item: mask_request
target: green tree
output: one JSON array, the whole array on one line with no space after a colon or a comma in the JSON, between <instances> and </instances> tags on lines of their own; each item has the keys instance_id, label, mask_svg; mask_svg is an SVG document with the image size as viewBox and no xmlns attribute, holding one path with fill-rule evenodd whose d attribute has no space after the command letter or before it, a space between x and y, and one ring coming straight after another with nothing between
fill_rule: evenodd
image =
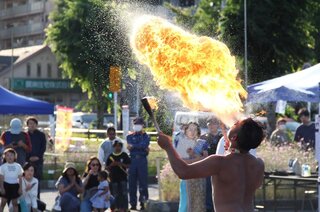
<instances>
[{"instance_id":1,"label":"green tree","mask_svg":"<svg viewBox=\"0 0 320 212\"><path fill-rule=\"evenodd\" d=\"M121 5L109 1L106 3L101 0L56 0L56 9L51 15L52 24L47 29L47 42L57 57L61 67L65 76L71 79L74 85L79 85L83 91L88 93L89 100L87 105L91 106L94 102L98 117L98 127L102 127L103 121L103 113L108 110L111 104L107 97L109 84L109 70L110 66L120 66L124 72L131 62L131 50L129 46L129 39L126 34L126 30L119 16L119 10L121 10Z\"/></svg>"},{"instance_id":2,"label":"green tree","mask_svg":"<svg viewBox=\"0 0 320 212\"><path fill-rule=\"evenodd\" d=\"M180 25L198 34L213 37L217 36L219 31L219 22L221 10L221 0L201 0L197 6L191 7L179 8L181 7L176 7L170 4L165 4L175 15L175 21Z\"/></svg>"},{"instance_id":3,"label":"green tree","mask_svg":"<svg viewBox=\"0 0 320 212\"><path fill-rule=\"evenodd\" d=\"M170 108L171 104L170 100L167 97L168 92L169 91L160 89L156 82L154 80L152 75L150 71L145 67L140 66L139 70L140 70L138 81L139 84L143 85L140 90L140 93L141 97L146 96L153 96L157 98L159 102L158 103L158 108L155 112L155 116L160 128L164 133L168 134L172 134L173 119L172 108ZM153 127L153 125L149 116L143 107L141 113L145 120L149 120L148 124Z\"/></svg>"},{"instance_id":4,"label":"green tree","mask_svg":"<svg viewBox=\"0 0 320 212\"><path fill-rule=\"evenodd\" d=\"M272 0L268 1L247 1L247 12L248 44L248 67L249 83L252 83L272 78L286 74L298 69L305 62L313 59L315 55L314 49L315 45L315 38L311 35L315 32L315 28L312 24L312 21L308 18L311 14L315 14L315 10L311 5L312 1L281 1ZM231 49L236 56L243 58L244 50L244 5L243 0L228 0L225 8L222 13L221 24L221 34L222 38Z\"/></svg>"},{"instance_id":5,"label":"green tree","mask_svg":"<svg viewBox=\"0 0 320 212\"><path fill-rule=\"evenodd\" d=\"M248 58L248 62L249 84L283 75L298 70L306 61L315 62L320 61L320 16L319 1L315 0L307 1L278 1L274 0L264 1L257 1L247 0ZM237 56L237 60L240 71L243 71L244 43L244 0L202 0L197 7L183 8L175 7L171 5L166 6L176 15L175 19L178 24L198 34L213 37L217 37L228 45L233 54ZM226 2L225 6L221 2Z\"/></svg>"}]
</instances>

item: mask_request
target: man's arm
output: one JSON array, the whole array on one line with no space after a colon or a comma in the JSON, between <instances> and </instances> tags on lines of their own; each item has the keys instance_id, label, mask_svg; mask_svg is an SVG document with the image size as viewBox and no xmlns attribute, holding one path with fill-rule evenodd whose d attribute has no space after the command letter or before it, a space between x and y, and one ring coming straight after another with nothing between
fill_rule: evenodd
<instances>
[{"instance_id":1,"label":"man's arm","mask_svg":"<svg viewBox=\"0 0 320 212\"><path fill-rule=\"evenodd\" d=\"M1 135L0 140L0 144L4 146L6 143L5 137L5 133L4 131Z\"/></svg>"},{"instance_id":2,"label":"man's arm","mask_svg":"<svg viewBox=\"0 0 320 212\"><path fill-rule=\"evenodd\" d=\"M6 131L2 133L0 140L0 144L3 145L4 149L9 148L15 148L14 144L13 146L12 143L8 144L7 145L6 135ZM10 133L9 131L8 133Z\"/></svg>"},{"instance_id":3,"label":"man's arm","mask_svg":"<svg viewBox=\"0 0 320 212\"><path fill-rule=\"evenodd\" d=\"M167 153L172 168L179 178L184 179L198 178L202 178L214 175L219 173L221 168L222 166L223 168L223 158L222 156L218 156L212 155L211 156L199 161L195 162L191 164L187 164L186 162L181 159L173 147L171 142L171 138L168 136L162 133L159 134L158 142L159 146L164 149Z\"/></svg>"},{"instance_id":4,"label":"man's arm","mask_svg":"<svg viewBox=\"0 0 320 212\"><path fill-rule=\"evenodd\" d=\"M295 133L294 140L295 142L299 142L301 138L300 130L300 126L299 126L296 131Z\"/></svg>"},{"instance_id":5,"label":"man's arm","mask_svg":"<svg viewBox=\"0 0 320 212\"><path fill-rule=\"evenodd\" d=\"M41 137L42 137L41 141L42 139L40 151L41 153L41 159L43 159L43 156L46 150L47 140L45 133L44 134L43 132Z\"/></svg>"},{"instance_id":6,"label":"man's arm","mask_svg":"<svg viewBox=\"0 0 320 212\"><path fill-rule=\"evenodd\" d=\"M25 138L25 143L21 140L18 141L18 146L23 148L27 153L30 153L32 149L32 146L30 137L27 133L23 132L23 134Z\"/></svg>"}]
</instances>

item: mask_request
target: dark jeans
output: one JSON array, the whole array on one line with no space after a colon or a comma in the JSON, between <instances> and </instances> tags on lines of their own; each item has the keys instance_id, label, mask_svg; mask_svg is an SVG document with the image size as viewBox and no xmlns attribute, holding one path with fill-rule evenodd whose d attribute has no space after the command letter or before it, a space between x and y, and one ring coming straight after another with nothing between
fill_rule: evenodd
<instances>
[{"instance_id":1,"label":"dark jeans","mask_svg":"<svg viewBox=\"0 0 320 212\"><path fill-rule=\"evenodd\" d=\"M61 212L78 212L80 208L80 199L68 192L64 192L66 193L63 193L60 199Z\"/></svg>"},{"instance_id":2,"label":"dark jeans","mask_svg":"<svg viewBox=\"0 0 320 212\"><path fill-rule=\"evenodd\" d=\"M111 207L113 209L128 209L128 186L127 181L122 181L120 182L111 182L110 185L111 194L114 196L115 200Z\"/></svg>"},{"instance_id":3,"label":"dark jeans","mask_svg":"<svg viewBox=\"0 0 320 212\"><path fill-rule=\"evenodd\" d=\"M137 190L139 184L139 202L142 203L146 203L144 202L148 200L148 164L147 157L145 156L142 156L138 157L131 157L131 163L129 169L129 186L130 202L131 206L136 206L137 204Z\"/></svg>"}]
</instances>

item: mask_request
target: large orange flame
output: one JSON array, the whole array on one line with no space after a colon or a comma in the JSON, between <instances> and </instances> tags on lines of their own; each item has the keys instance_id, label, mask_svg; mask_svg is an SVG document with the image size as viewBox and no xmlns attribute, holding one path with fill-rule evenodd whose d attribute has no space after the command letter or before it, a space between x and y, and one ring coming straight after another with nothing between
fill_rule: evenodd
<instances>
[{"instance_id":1,"label":"large orange flame","mask_svg":"<svg viewBox=\"0 0 320 212\"><path fill-rule=\"evenodd\" d=\"M238 72L235 67L235 58L231 55L227 46L223 43L208 37L199 37L189 33L161 18L152 16L145 16L137 22L136 27L131 38L131 45L139 61L149 67L155 79L162 89L162 88L179 92L183 101L184 105L191 109L195 110L212 111L227 125L233 124L241 115L243 105L240 96L245 97L247 94L237 79Z\"/></svg>"}]
</instances>

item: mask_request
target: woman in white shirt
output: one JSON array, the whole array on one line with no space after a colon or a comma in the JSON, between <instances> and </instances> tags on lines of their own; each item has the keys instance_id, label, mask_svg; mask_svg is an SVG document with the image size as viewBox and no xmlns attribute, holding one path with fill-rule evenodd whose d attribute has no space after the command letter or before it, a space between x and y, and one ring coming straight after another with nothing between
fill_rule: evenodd
<instances>
[{"instance_id":1,"label":"woman in white shirt","mask_svg":"<svg viewBox=\"0 0 320 212\"><path fill-rule=\"evenodd\" d=\"M34 177L35 169L33 165L29 163L26 163L23 168L24 171L22 181L22 199L23 197L28 207L28 211L36 212L38 207L37 206L38 183L38 180Z\"/></svg>"}]
</instances>

